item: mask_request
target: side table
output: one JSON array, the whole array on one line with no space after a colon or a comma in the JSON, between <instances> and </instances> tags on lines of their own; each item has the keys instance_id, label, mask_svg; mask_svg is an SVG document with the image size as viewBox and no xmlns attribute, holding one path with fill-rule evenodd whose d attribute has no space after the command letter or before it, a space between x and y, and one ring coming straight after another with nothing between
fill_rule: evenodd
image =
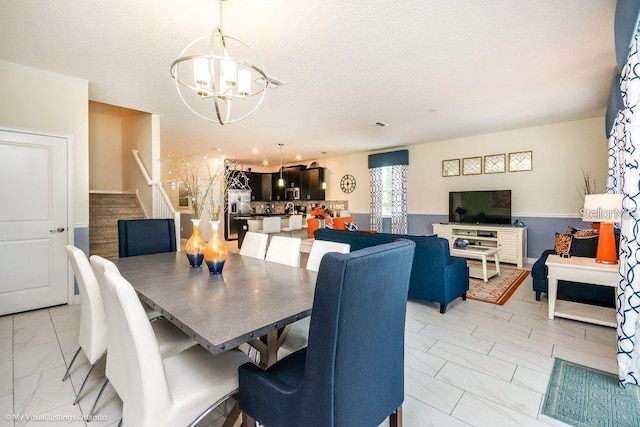
<instances>
[{"instance_id":1,"label":"side table","mask_svg":"<svg viewBox=\"0 0 640 427\"><path fill-rule=\"evenodd\" d=\"M551 320L555 316L612 327L617 326L615 309L568 301L557 300L557 290L558 280L587 283L611 287L614 292L618 285L619 280L618 265L596 263L595 259L580 257L563 258L556 255L550 255L547 259L546 264L548 268L548 316Z\"/></svg>"}]
</instances>

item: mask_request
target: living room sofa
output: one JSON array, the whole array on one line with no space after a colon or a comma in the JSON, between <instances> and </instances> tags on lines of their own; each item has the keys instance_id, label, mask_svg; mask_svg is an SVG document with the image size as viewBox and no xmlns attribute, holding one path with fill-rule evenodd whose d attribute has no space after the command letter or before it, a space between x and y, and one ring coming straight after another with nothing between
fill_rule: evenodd
<instances>
[{"instance_id":1,"label":"living room sofa","mask_svg":"<svg viewBox=\"0 0 640 427\"><path fill-rule=\"evenodd\" d=\"M439 303L441 313L445 313L447 305L459 297L466 301L466 293L469 288L469 270L465 259L450 256L448 240L434 236L420 236L338 230L322 228L315 231L315 238L319 240L326 240L350 244L351 251L390 242L401 238L413 240L416 244L408 294L409 298Z\"/></svg>"}]
</instances>

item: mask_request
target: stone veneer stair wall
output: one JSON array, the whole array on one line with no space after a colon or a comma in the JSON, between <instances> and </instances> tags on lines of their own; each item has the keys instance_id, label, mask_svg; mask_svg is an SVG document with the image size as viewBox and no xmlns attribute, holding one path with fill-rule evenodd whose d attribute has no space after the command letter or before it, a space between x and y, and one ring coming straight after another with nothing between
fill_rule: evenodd
<instances>
[{"instance_id":1,"label":"stone veneer stair wall","mask_svg":"<svg viewBox=\"0 0 640 427\"><path fill-rule=\"evenodd\" d=\"M89 200L89 249L90 255L98 255L107 258L118 258L118 238L117 221L120 219L140 219L145 218L144 212L135 194L127 193L91 193Z\"/></svg>"}]
</instances>

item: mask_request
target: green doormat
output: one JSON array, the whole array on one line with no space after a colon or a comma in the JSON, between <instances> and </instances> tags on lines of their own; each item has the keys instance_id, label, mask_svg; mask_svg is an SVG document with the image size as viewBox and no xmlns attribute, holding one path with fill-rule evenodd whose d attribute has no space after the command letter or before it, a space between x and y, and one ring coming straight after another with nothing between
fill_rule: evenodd
<instances>
[{"instance_id":1,"label":"green doormat","mask_svg":"<svg viewBox=\"0 0 640 427\"><path fill-rule=\"evenodd\" d=\"M640 426L640 387L633 385L629 385L625 388L620 387L616 375L587 367L561 359L556 358L554 364L552 375L548 387L542 413L548 416L574 426Z\"/></svg>"}]
</instances>

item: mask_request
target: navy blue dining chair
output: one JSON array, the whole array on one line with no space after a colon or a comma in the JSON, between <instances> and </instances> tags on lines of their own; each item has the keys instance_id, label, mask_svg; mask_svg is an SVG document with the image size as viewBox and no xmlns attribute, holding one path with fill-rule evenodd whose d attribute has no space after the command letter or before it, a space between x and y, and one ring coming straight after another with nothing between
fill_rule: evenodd
<instances>
[{"instance_id":1,"label":"navy blue dining chair","mask_svg":"<svg viewBox=\"0 0 640 427\"><path fill-rule=\"evenodd\" d=\"M411 240L399 240L395 242L365 248L348 254L328 253L322 259L317 278L307 347L293 353L264 370L252 364L244 364L239 369L239 407L242 412L243 426L254 426L256 421L266 426L350 426L377 426L388 417L392 427L401 425L404 396L404 331L408 290L415 245Z\"/></svg>"},{"instance_id":2,"label":"navy blue dining chair","mask_svg":"<svg viewBox=\"0 0 640 427\"><path fill-rule=\"evenodd\" d=\"M176 252L176 241L175 224L174 219L136 219L134 220L118 220L118 232L119 254L119 258L134 256L166 252Z\"/></svg>"}]
</instances>

